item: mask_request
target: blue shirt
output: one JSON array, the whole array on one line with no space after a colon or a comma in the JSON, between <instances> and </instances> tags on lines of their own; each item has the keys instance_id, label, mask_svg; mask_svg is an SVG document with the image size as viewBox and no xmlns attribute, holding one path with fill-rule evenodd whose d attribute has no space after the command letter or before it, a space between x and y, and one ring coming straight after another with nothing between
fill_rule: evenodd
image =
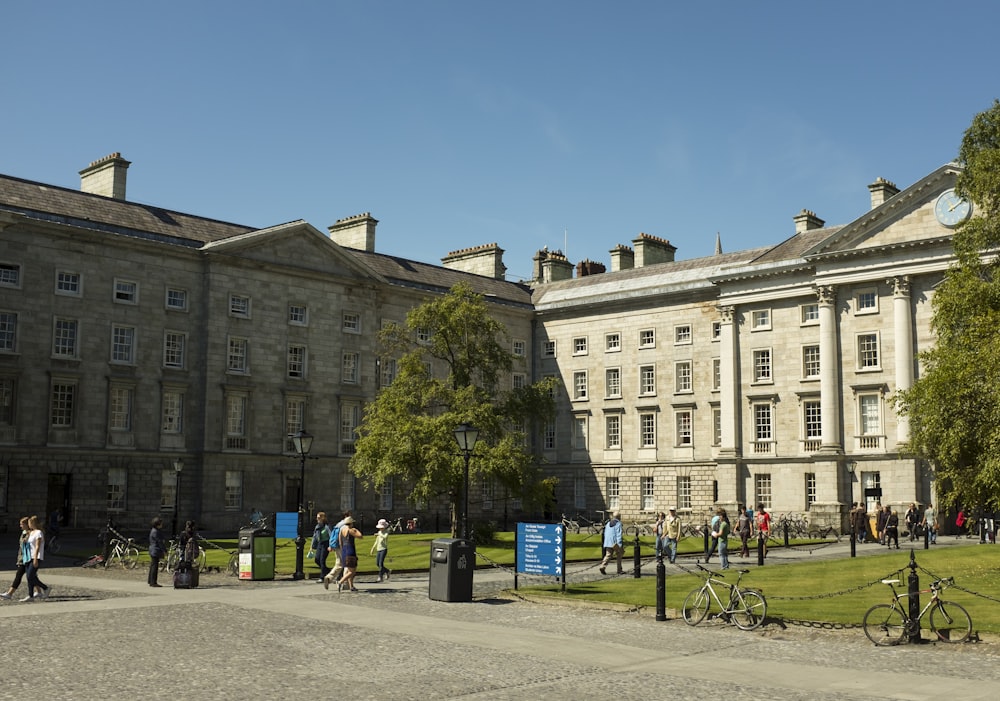
<instances>
[{"instance_id":1,"label":"blue shirt","mask_svg":"<svg viewBox=\"0 0 1000 701\"><path fill-rule=\"evenodd\" d=\"M621 546L623 543L623 529L621 521L613 518L607 524L604 531L604 538L603 547Z\"/></svg>"}]
</instances>

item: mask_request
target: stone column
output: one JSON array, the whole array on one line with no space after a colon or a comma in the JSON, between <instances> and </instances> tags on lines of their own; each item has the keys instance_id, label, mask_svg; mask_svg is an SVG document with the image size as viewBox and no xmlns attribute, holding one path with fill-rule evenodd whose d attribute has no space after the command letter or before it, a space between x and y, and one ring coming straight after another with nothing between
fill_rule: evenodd
<instances>
[{"instance_id":1,"label":"stone column","mask_svg":"<svg viewBox=\"0 0 1000 701\"><path fill-rule=\"evenodd\" d=\"M816 289L819 307L820 335L820 365L821 419L822 423L821 440L821 453L842 453L840 418L840 398L838 388L838 323L836 307L836 288L832 286L820 286Z\"/></svg>"},{"instance_id":2,"label":"stone column","mask_svg":"<svg viewBox=\"0 0 1000 701\"><path fill-rule=\"evenodd\" d=\"M896 390L905 390L912 387L914 379L914 365L910 281L909 276L898 276L887 281L893 288L893 310ZM909 439L909 418L904 415L897 415L897 443L903 443Z\"/></svg>"},{"instance_id":3,"label":"stone column","mask_svg":"<svg viewBox=\"0 0 1000 701\"><path fill-rule=\"evenodd\" d=\"M735 324L735 308L731 306L723 306L719 308L721 314L720 335L720 403L721 425L720 455L734 457L740 455L739 442L738 384L739 380L738 369L737 336Z\"/></svg>"}]
</instances>

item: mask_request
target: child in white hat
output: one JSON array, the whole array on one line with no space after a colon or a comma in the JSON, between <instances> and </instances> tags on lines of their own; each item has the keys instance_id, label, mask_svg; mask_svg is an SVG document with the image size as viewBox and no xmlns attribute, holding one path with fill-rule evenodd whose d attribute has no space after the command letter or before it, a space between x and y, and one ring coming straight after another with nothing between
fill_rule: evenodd
<instances>
[{"instance_id":1,"label":"child in white hat","mask_svg":"<svg viewBox=\"0 0 1000 701\"><path fill-rule=\"evenodd\" d=\"M377 522L376 527L375 539L371 549L370 554L376 554L376 563L378 567L378 577L377 582L381 582L390 578L391 572L385 565L388 545L387 544L389 533L387 520L383 518Z\"/></svg>"}]
</instances>

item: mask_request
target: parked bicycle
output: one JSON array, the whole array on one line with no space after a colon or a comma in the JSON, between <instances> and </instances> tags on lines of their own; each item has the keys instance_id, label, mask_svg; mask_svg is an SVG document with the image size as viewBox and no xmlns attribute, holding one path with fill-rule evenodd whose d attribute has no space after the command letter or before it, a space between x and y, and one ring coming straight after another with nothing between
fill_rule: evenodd
<instances>
[{"instance_id":1,"label":"parked bicycle","mask_svg":"<svg viewBox=\"0 0 1000 701\"><path fill-rule=\"evenodd\" d=\"M159 567L161 571L172 571L176 569L178 564L182 558L182 554L179 547L179 542L176 538L168 541L167 557L161 559ZM199 544L197 558L192 562L192 566L204 570L207 557L205 551ZM235 555L236 561L236 570L238 574L238 555ZM230 558L230 567L234 559Z\"/></svg>"},{"instance_id":2,"label":"parked bicycle","mask_svg":"<svg viewBox=\"0 0 1000 701\"><path fill-rule=\"evenodd\" d=\"M626 535L631 537L642 536L649 536L655 533L654 525L650 524L640 523L636 522L626 527L625 532Z\"/></svg>"},{"instance_id":3,"label":"parked bicycle","mask_svg":"<svg viewBox=\"0 0 1000 701\"><path fill-rule=\"evenodd\" d=\"M131 538L124 540L116 537L112 539L110 546L111 548L109 557L104 563L105 568L114 563L121 565L125 569L135 569L138 563L139 553L138 549L135 545L135 541Z\"/></svg>"},{"instance_id":4,"label":"parked bicycle","mask_svg":"<svg viewBox=\"0 0 1000 701\"><path fill-rule=\"evenodd\" d=\"M738 570L738 576L734 585L722 580L724 573L710 570L698 563L698 568L706 573L704 584L689 593L682 604L682 616L687 624L693 626L704 620L714 601L720 612L717 617L732 623L742 630L753 630L763 623L766 615L767 603L762 593L756 590L740 587L742 577L750 571L745 569ZM724 602L717 592L716 587L728 591Z\"/></svg>"},{"instance_id":5,"label":"parked bicycle","mask_svg":"<svg viewBox=\"0 0 1000 701\"><path fill-rule=\"evenodd\" d=\"M940 592L955 582L953 577L935 580L928 590L923 590L919 593L931 593L931 599L914 619L909 616L909 601L904 601L910 593L897 593L894 585L902 582L898 579L883 579L882 583L888 585L892 592L892 602L888 604L877 604L866 612L863 621L863 628L866 635L876 646L889 646L898 644L906 638L919 633L921 619L929 612L929 627L941 642L958 643L968 641L972 631L971 617L961 605L940 599Z\"/></svg>"},{"instance_id":6,"label":"parked bicycle","mask_svg":"<svg viewBox=\"0 0 1000 701\"><path fill-rule=\"evenodd\" d=\"M567 533L571 532L574 533L580 533L580 525L578 521L570 519L569 520L564 512L562 515L561 524Z\"/></svg>"}]
</instances>

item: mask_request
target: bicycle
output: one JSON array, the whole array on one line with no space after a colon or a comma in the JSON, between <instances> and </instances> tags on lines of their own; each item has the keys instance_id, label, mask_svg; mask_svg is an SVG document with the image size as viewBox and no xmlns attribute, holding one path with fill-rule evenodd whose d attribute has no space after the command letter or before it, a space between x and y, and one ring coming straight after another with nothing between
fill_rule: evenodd
<instances>
[{"instance_id":1,"label":"bicycle","mask_svg":"<svg viewBox=\"0 0 1000 701\"><path fill-rule=\"evenodd\" d=\"M133 539L122 540L116 537L111 542L111 549L109 557L104 563L105 568L116 562L121 565L123 569L135 569L138 563L139 552Z\"/></svg>"},{"instance_id":2,"label":"bicycle","mask_svg":"<svg viewBox=\"0 0 1000 701\"><path fill-rule=\"evenodd\" d=\"M693 626L704 620L711 607L713 600L721 611L718 617L733 623L742 630L752 630L758 627L764 622L767 608L766 600L761 592L747 588L739 588L743 575L750 572L745 569L738 570L738 577L734 585L722 580L723 573L711 570L697 563L697 567L705 572L705 582L702 586L691 591L685 599L682 606L682 616L687 624ZM730 591L725 605L715 589L715 585L726 588Z\"/></svg>"},{"instance_id":3,"label":"bicycle","mask_svg":"<svg viewBox=\"0 0 1000 701\"><path fill-rule=\"evenodd\" d=\"M578 521L572 520L567 518L565 513L562 514L561 524L567 533L571 532L579 534L580 530L580 525Z\"/></svg>"},{"instance_id":4,"label":"bicycle","mask_svg":"<svg viewBox=\"0 0 1000 701\"><path fill-rule=\"evenodd\" d=\"M230 557L227 564L226 571L230 576L238 576L239 570L239 555L238 551L231 551L218 545L211 540L202 538L199 542L199 556L198 560L202 563L199 569L207 569L207 554L201 547L200 543L206 543L212 548L228 553Z\"/></svg>"},{"instance_id":5,"label":"bicycle","mask_svg":"<svg viewBox=\"0 0 1000 701\"><path fill-rule=\"evenodd\" d=\"M629 526L625 530L625 535L632 537L653 535L655 532L653 525L649 524L644 524L636 522Z\"/></svg>"},{"instance_id":6,"label":"bicycle","mask_svg":"<svg viewBox=\"0 0 1000 701\"><path fill-rule=\"evenodd\" d=\"M902 581L898 579L880 580L891 588L893 599L891 604L876 604L866 612L863 621L863 628L867 637L877 646L897 645L905 638L919 633L920 621L929 612L929 627L941 642L958 643L967 641L971 637L972 627L971 617L961 605L940 599L939 593L955 582L953 577L935 580L928 590L923 590L919 593L931 593L931 599L914 619L909 616L908 607L902 600L908 597L910 593L897 593L894 586Z\"/></svg>"},{"instance_id":7,"label":"bicycle","mask_svg":"<svg viewBox=\"0 0 1000 701\"><path fill-rule=\"evenodd\" d=\"M179 547L179 543L177 539L171 539L168 543L167 556L161 559L159 567L160 571L172 571L176 569L182 554ZM192 562L192 566L201 569L205 568L207 557L204 549L199 544L197 558ZM231 574L234 566L238 575L238 552L230 558L227 569Z\"/></svg>"}]
</instances>

